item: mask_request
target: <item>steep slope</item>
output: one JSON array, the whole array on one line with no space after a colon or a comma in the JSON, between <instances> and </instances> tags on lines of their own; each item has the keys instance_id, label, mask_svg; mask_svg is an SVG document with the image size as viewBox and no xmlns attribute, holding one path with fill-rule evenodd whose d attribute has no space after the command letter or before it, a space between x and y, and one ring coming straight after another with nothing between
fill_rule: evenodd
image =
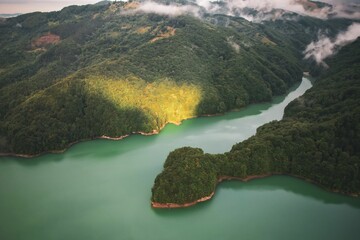
<instances>
[{"instance_id":1,"label":"steep slope","mask_svg":"<svg viewBox=\"0 0 360 240\"><path fill-rule=\"evenodd\" d=\"M6 153L37 154L45 151L60 150L77 140L102 136L117 137L135 132L149 132L157 131L168 122L179 122L183 119L200 115L219 113L255 102L270 100L273 95L282 94L294 83L302 79L301 60L294 51L288 50L287 46L270 40L261 25L248 22L241 18L231 18L220 15L208 16L207 20L187 15L172 17L153 14L124 14L131 6L125 2L101 5L73 6L65 8L59 12L27 14L4 20L0 26L1 57L0 68L0 151Z\"/></svg>"},{"instance_id":2,"label":"steep slope","mask_svg":"<svg viewBox=\"0 0 360 240\"><path fill-rule=\"evenodd\" d=\"M0 22L0 100L0 153L34 154L65 149L70 144L79 140L99 137L104 135L115 138L136 132L152 133L157 132L168 122L179 122L184 119L206 114L214 114L240 108L250 103L268 101L275 95L283 94L291 85L301 80L304 65L302 58L303 47L314 39L320 29L325 29L334 34L349 25L349 21L344 19L324 21L298 16L298 22L280 20L261 24L250 22L240 17L232 17L221 14L208 12L197 6L200 15L185 13L175 15L138 12L140 2L124 2L108 3L68 7L58 12L25 14L14 18L4 19ZM185 1L164 1L174 3L196 5Z\"/></svg>"},{"instance_id":3,"label":"steep slope","mask_svg":"<svg viewBox=\"0 0 360 240\"><path fill-rule=\"evenodd\" d=\"M231 151L224 154L213 155L204 153L201 149L186 148L178 149L170 153L165 163L163 172L156 178L153 189L152 201L155 207L168 207L167 203L176 203L172 206L179 206L212 195L215 189L217 182L226 179L238 179L243 180L250 179L254 176L264 176L274 174L285 174L300 177L316 183L330 190L352 195L360 195L360 121L360 109L358 105L360 101L360 38L356 42L346 47L335 57L328 61L330 68L327 73L315 82L313 88L308 91L301 97L289 104L282 121L274 121L259 128L256 135L245 141L234 145Z\"/></svg>"}]
</instances>

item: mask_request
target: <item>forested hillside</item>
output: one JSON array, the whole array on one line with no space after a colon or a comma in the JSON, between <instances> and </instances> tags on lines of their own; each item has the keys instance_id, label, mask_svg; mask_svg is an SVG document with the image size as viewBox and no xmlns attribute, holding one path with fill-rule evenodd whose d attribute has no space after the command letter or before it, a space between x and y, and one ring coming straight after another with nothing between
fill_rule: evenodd
<instances>
[{"instance_id":1,"label":"forested hillside","mask_svg":"<svg viewBox=\"0 0 360 240\"><path fill-rule=\"evenodd\" d=\"M272 122L263 126L258 129L256 135L245 141L234 145L231 151L224 154L212 155L203 153L202 149L194 149L189 147L178 149L170 153L165 163L163 172L156 178L152 193L152 201L159 203L171 203L184 204L210 195L215 189L218 180L225 178L232 178L245 179L252 176L275 174L285 174L300 177L316 183L332 191L359 196L360 192L360 109L360 38L357 41L341 50L337 56L328 60L329 68L324 75L315 81L313 88L309 90L301 97L293 101L287 106L283 120Z\"/></svg>"},{"instance_id":2,"label":"forested hillside","mask_svg":"<svg viewBox=\"0 0 360 240\"><path fill-rule=\"evenodd\" d=\"M203 114L219 113L234 108L239 108L249 103L268 100L275 94L281 94L290 86L301 78L301 70L299 61L291 51L274 43L262 42L267 36L260 26L254 25L242 19L232 19L232 27L224 27L188 16L170 17L151 14L125 15L121 13L131 6L123 3L111 4L68 7L59 12L26 14L2 21L0 26L1 58L0 69L0 152L8 152L34 154L45 151L64 149L69 143L82 139L106 135L115 137L135 132L151 132L159 129L169 121L178 122L183 119Z\"/></svg>"},{"instance_id":3,"label":"forested hillside","mask_svg":"<svg viewBox=\"0 0 360 240\"><path fill-rule=\"evenodd\" d=\"M77 140L95 138L101 136L118 137L136 132L157 133L167 122L179 122L184 119L206 114L222 113L229 110L238 109L250 103L268 101L275 95L283 94L293 84L301 80L303 70L307 68L302 59L304 47L317 36L319 30L324 29L334 35L349 25L349 21L344 19L322 20L298 16L299 21L286 21L280 20L263 23L250 22L241 17L203 12L201 16L182 14L174 16L152 13L134 12L140 6L138 2L103 2L93 5L67 7L58 12L43 13L37 12L0 20L0 149L0 153L33 154L63 149ZM176 1L184 5L188 1Z\"/></svg>"}]
</instances>

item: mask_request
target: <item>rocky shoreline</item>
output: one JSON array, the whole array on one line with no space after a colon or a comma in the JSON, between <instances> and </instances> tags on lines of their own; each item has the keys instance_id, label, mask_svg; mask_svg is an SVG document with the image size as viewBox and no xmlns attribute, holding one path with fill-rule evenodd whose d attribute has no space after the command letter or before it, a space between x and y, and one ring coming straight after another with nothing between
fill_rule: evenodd
<instances>
[{"instance_id":1,"label":"rocky shoreline","mask_svg":"<svg viewBox=\"0 0 360 240\"><path fill-rule=\"evenodd\" d=\"M14 157L31 158L40 156L49 153L54 153L56 154L65 152L67 149L76 144L82 142L97 139L119 140L123 139L131 135L140 134L140 135L149 136L159 134L160 131L168 124L170 124L181 125L183 121L195 118L205 117L220 116L230 112L236 111L240 111L242 109L233 109L224 113L206 114L201 114L203 115L189 117L181 120L177 122L171 121L166 122L164 125L159 128L159 130L153 130L150 132L132 132L132 133L117 137L111 137L104 135L92 138L87 138L78 140L74 142L68 144L65 148L66 149L58 150L54 150L46 151L36 154L28 154L6 153L0 153L0 157ZM243 107L247 107L249 105L247 105Z\"/></svg>"},{"instance_id":2,"label":"rocky shoreline","mask_svg":"<svg viewBox=\"0 0 360 240\"><path fill-rule=\"evenodd\" d=\"M165 203L151 202L151 206L154 208L180 208L189 207L194 205L200 202L203 202L211 199L215 193L215 191L214 191L208 196L206 196L204 197L189 203L180 204L172 203Z\"/></svg>"},{"instance_id":3,"label":"rocky shoreline","mask_svg":"<svg viewBox=\"0 0 360 240\"><path fill-rule=\"evenodd\" d=\"M149 136L159 134L162 129L168 124L182 125L181 124L181 122L174 122L170 121L160 127L160 130L153 130L150 132L144 132L138 131L140 132L135 132L117 137L112 137L104 135L92 138L87 138L76 141L69 144L63 149L61 150L57 150L45 151L41 153L35 154L27 154L7 153L0 153L0 157L12 157L31 158L38 157L45 154L49 153L60 154L58 153L63 153L72 146L78 143L97 139L104 139L118 141L130 136L133 135L139 134L145 136ZM186 119L185 119L181 121L188 120Z\"/></svg>"},{"instance_id":4,"label":"rocky shoreline","mask_svg":"<svg viewBox=\"0 0 360 240\"><path fill-rule=\"evenodd\" d=\"M329 189L325 187L320 184L315 182L310 179L305 178L300 176L286 174L276 173L269 173L271 174L254 175L243 178L238 177L226 176L222 176L218 177L217 182L218 183L222 182L223 181L236 180L244 182L247 182L251 180L264 178L267 177L278 175L288 176L298 178L305 181L318 186L322 188L331 192L342 194L345 194L352 197L360 197L360 193L353 193L351 194L342 192L336 189ZM208 196L206 196L192 202L182 204L170 203L165 203L151 202L151 206L154 208L183 208L192 206L198 203L210 200L214 196L215 192L215 190Z\"/></svg>"},{"instance_id":5,"label":"rocky shoreline","mask_svg":"<svg viewBox=\"0 0 360 240\"><path fill-rule=\"evenodd\" d=\"M149 136L159 134L162 129L168 124L173 124L178 126L182 124L183 121L195 118L203 117L220 116L224 114L209 114L207 115L203 115L191 117L182 120L178 122L170 121L166 123L157 130L153 130L150 132L143 132L141 131L135 132L117 137L112 137L104 135L96 137L90 138L81 139L77 141L71 143L67 145L64 149L60 150L54 150L46 151L36 154L28 154L6 153L0 153L0 157L12 157L31 158L38 157L45 154L49 153L60 154L58 153L63 153L72 146L76 144L81 142L94 140L97 139L104 139L118 141L130 136L133 135L139 134L145 136Z\"/></svg>"},{"instance_id":6,"label":"rocky shoreline","mask_svg":"<svg viewBox=\"0 0 360 240\"><path fill-rule=\"evenodd\" d=\"M165 203L151 202L151 206L154 208L183 208L192 206L198 203L210 200L214 195L215 193L215 189L210 195L206 196L192 202L182 204L172 203ZM273 175L271 174L265 174L263 175L258 175L250 176L245 178L226 176L220 176L217 180L218 183L229 180L239 180L245 182L249 181L253 179L262 178L267 177Z\"/></svg>"}]
</instances>

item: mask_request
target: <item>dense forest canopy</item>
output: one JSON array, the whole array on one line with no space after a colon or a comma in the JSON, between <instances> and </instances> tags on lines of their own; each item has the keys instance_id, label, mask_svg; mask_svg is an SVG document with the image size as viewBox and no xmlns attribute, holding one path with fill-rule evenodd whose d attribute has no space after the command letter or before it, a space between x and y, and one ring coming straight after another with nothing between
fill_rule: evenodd
<instances>
[{"instance_id":1,"label":"dense forest canopy","mask_svg":"<svg viewBox=\"0 0 360 240\"><path fill-rule=\"evenodd\" d=\"M179 122L184 119L201 115L221 113L242 107L250 103L268 101L275 95L283 94L295 83L300 81L304 70L308 71L311 61L303 61L303 50L317 35L320 30L326 29L328 34L335 35L350 25L352 21L345 19L335 19L323 20L293 13L289 14L297 17L297 21L274 20L262 23L251 22L236 14L232 16L209 12L199 6L201 16L194 14L183 14L173 15L150 12L137 12L141 3L133 1L129 2L103 2L99 4L67 7L60 11L47 13L36 12L0 20L0 27L0 153L33 154L64 149L70 144L79 140L102 136L117 137L137 132L158 132L167 122ZM195 6L197 4L184 1L176 1L179 5L184 4ZM174 4L173 0L164 4Z\"/></svg>"},{"instance_id":2,"label":"dense forest canopy","mask_svg":"<svg viewBox=\"0 0 360 240\"><path fill-rule=\"evenodd\" d=\"M360 192L360 106L360 38L356 42L342 49L337 56L328 60L329 69L315 81L313 88L309 90L301 97L293 101L287 106L283 120L269 123L259 128L256 135L245 141L234 145L230 152L215 155L204 154L202 150L188 147L175 150L169 155L165 163L163 172L157 176L152 191L152 201L160 203L171 203L184 204L209 195L214 192L217 181L223 177L244 179L250 176L276 174L285 174L300 177L316 183L332 191L359 196Z\"/></svg>"}]
</instances>

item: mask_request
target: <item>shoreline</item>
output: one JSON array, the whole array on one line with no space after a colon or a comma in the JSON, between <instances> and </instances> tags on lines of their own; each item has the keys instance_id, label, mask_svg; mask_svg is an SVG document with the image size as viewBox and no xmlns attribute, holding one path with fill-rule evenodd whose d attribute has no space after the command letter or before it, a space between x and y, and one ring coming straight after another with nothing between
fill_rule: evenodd
<instances>
[{"instance_id":1,"label":"shoreline","mask_svg":"<svg viewBox=\"0 0 360 240\"><path fill-rule=\"evenodd\" d=\"M128 134L126 135L125 135L117 137L111 137L104 135L98 137L82 139L79 140L68 144L65 148L61 150L57 150L45 151L41 153L35 154L26 154L6 153L0 153L0 157L14 157L29 158L33 158L41 156L47 154L58 154L63 153L71 147L76 144L79 143L86 141L89 141L97 139L102 139L113 140L115 141L123 139L131 135Z\"/></svg>"},{"instance_id":2,"label":"shoreline","mask_svg":"<svg viewBox=\"0 0 360 240\"><path fill-rule=\"evenodd\" d=\"M58 150L54 150L46 151L36 154L28 154L6 153L0 153L0 157L12 157L29 158L27 159L38 157L47 154L60 154L65 152L74 145L82 142L94 140L99 139L103 139L116 141L121 140L128 137L133 135L137 135L150 136L159 134L164 127L169 124L173 124L179 127L182 123L184 121L197 118L205 117L222 116L226 114L227 113L232 112L234 111L229 111L224 113L210 114L195 116L183 119L181 121L177 122L171 121L167 122L157 130L155 129L150 132L141 132L143 131L134 132L120 136L116 137L112 137L105 135L95 137L91 138L86 138L78 140L74 142L69 143L64 149ZM246 107L249 105L245 106Z\"/></svg>"},{"instance_id":3,"label":"shoreline","mask_svg":"<svg viewBox=\"0 0 360 240\"><path fill-rule=\"evenodd\" d=\"M163 203L155 202L151 201L151 207L156 208L182 208L189 207L201 202L207 201L212 199L212 198L215 194L215 192L217 185L223 181L233 180L237 180L245 182L249 181L253 179L262 178L267 177L272 175L269 174L263 175L255 175L244 178L227 176L221 176L217 179L217 183L213 192L209 195L196 200L192 202L180 204L174 203Z\"/></svg>"},{"instance_id":4,"label":"shoreline","mask_svg":"<svg viewBox=\"0 0 360 240\"><path fill-rule=\"evenodd\" d=\"M253 104L257 104L262 102L258 102L256 103L250 103L246 105L239 109L234 109L227 111L223 113L205 114L185 118L177 122L171 121L167 122L157 130L155 129L150 132L141 132L143 131L134 132L120 136L116 137L112 137L104 135L90 138L86 138L77 140L68 144L64 149L58 150L54 150L44 151L40 153L34 154L22 154L9 152L7 153L0 153L0 157L10 157L31 158L38 157L47 154L58 154L63 153L69 149L72 146L78 143L89 141L97 139L104 139L118 141L116 140L121 140L132 135L139 134L145 136L149 136L159 134L162 129L168 124L173 124L178 126L182 124L183 121L198 118L205 117L222 116L228 113L234 112L238 112L247 107ZM291 91L291 86L289 88L284 95L288 95ZM273 99L273 98L282 95L274 95L271 101L265 101L270 103ZM304 74L303 77L307 78ZM300 82L300 83L304 80L301 80Z\"/></svg>"},{"instance_id":5,"label":"shoreline","mask_svg":"<svg viewBox=\"0 0 360 240\"><path fill-rule=\"evenodd\" d=\"M112 137L105 135L103 135L91 138L86 138L78 140L74 142L69 143L64 149L58 150L54 150L46 151L36 154L27 154L7 153L0 153L0 157L14 157L29 158L33 158L41 156L47 154L58 154L63 153L73 146L74 145L82 142L94 140L99 139L103 139L116 141L121 140L128 137L132 135L138 135L149 136L159 134L162 129L167 125L169 124L173 124L178 126L182 124L182 121L194 118L196 118L197 117L193 117L189 118L186 118L179 122L176 122L170 121L161 126L159 130L155 130L155 129L150 132L141 132L143 131L134 132L120 136L116 137Z\"/></svg>"},{"instance_id":6,"label":"shoreline","mask_svg":"<svg viewBox=\"0 0 360 240\"><path fill-rule=\"evenodd\" d=\"M200 202L208 201L209 200L214 196L215 192L214 190L210 195L206 196L192 202L182 204L170 203L165 203L151 202L151 206L154 208L183 208L192 206Z\"/></svg>"},{"instance_id":7,"label":"shoreline","mask_svg":"<svg viewBox=\"0 0 360 240\"><path fill-rule=\"evenodd\" d=\"M151 201L151 207L154 208L161 208L165 209L165 208L169 209L174 208L183 208L193 206L197 204L198 203L206 201L211 200L215 194L217 186L222 182L225 181L238 180L236 181L247 182L256 179L260 179L273 176L283 176L294 177L317 186L327 191L344 195L351 197L360 197L360 193L354 194L356 193L349 193L341 192L340 190L336 189L331 189L324 186L310 179L296 175L285 174L277 173L268 173L270 174L252 175L244 178L238 177L226 176L222 176L218 177L217 182L217 183L213 192L209 195L201 198L192 202L182 204L170 203L160 203Z\"/></svg>"}]
</instances>

